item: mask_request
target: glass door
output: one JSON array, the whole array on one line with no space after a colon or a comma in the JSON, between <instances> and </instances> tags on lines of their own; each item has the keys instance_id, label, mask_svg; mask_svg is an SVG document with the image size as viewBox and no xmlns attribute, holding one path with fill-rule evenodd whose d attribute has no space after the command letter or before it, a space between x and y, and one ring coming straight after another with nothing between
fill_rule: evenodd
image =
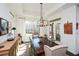
<instances>
[{"instance_id":1,"label":"glass door","mask_svg":"<svg viewBox=\"0 0 79 59\"><path fill-rule=\"evenodd\" d=\"M60 41L60 23L57 23L55 27L55 33L56 35L55 34L56 40L56 41Z\"/></svg>"}]
</instances>

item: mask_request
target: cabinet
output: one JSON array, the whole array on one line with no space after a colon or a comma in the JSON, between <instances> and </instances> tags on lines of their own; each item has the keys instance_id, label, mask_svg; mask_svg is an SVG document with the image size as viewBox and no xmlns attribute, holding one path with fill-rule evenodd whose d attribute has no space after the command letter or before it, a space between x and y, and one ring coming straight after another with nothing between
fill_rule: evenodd
<instances>
[{"instance_id":1,"label":"cabinet","mask_svg":"<svg viewBox=\"0 0 79 59\"><path fill-rule=\"evenodd\" d=\"M13 41L6 41L0 44L0 45L4 45L4 47L2 48L0 48L0 56L16 56L16 54L18 50L19 41L20 37L16 37Z\"/></svg>"}]
</instances>

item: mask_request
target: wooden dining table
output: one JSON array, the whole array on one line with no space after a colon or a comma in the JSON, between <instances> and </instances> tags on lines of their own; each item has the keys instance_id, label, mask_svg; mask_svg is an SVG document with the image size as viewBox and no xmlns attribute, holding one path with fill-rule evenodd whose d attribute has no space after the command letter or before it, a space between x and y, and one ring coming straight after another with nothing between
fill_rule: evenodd
<instances>
[{"instance_id":1,"label":"wooden dining table","mask_svg":"<svg viewBox=\"0 0 79 59\"><path fill-rule=\"evenodd\" d=\"M44 45L47 45L51 47L58 45L59 44L55 44L57 43L51 41L47 39L42 37L41 39L40 37L40 42L38 43L39 45L39 47L37 48L34 47L32 43L31 49L33 50L33 55L39 56L44 55ZM30 53L32 53L31 51Z\"/></svg>"}]
</instances>

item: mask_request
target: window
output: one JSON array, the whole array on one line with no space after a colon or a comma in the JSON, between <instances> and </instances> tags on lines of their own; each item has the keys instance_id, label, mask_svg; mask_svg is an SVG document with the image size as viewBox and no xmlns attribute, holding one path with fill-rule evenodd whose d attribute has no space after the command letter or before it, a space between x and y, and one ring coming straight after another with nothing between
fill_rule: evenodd
<instances>
[{"instance_id":1,"label":"window","mask_svg":"<svg viewBox=\"0 0 79 59\"><path fill-rule=\"evenodd\" d=\"M26 21L25 29L26 33L29 33L27 34L34 32L39 32L39 28L38 23L37 21Z\"/></svg>"}]
</instances>

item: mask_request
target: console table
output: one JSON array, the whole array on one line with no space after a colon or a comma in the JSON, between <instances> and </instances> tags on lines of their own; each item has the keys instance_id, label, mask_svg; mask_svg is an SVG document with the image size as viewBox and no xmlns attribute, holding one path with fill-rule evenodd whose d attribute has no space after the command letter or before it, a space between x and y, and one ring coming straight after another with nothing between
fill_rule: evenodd
<instances>
[{"instance_id":1,"label":"console table","mask_svg":"<svg viewBox=\"0 0 79 59\"><path fill-rule=\"evenodd\" d=\"M0 48L0 56L16 56L16 55L18 48L19 41L20 37L16 37L13 41L6 41L0 44L0 45L4 45L4 47L2 48Z\"/></svg>"}]
</instances>

